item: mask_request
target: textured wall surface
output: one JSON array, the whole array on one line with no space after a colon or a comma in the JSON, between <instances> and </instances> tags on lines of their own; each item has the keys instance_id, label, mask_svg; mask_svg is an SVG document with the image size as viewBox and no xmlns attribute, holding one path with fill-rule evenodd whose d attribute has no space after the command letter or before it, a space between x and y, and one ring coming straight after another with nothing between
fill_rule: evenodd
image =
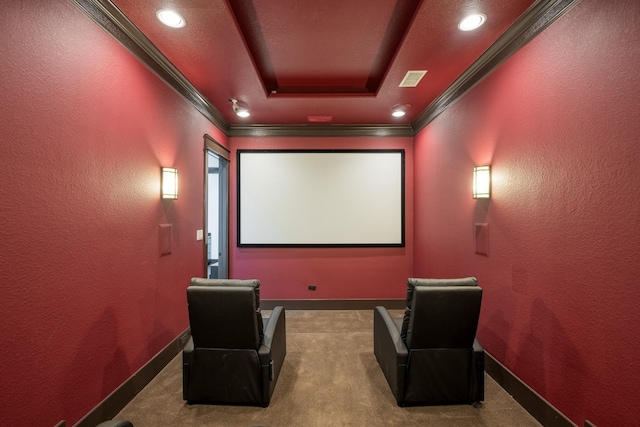
<instances>
[{"instance_id":1,"label":"textured wall surface","mask_svg":"<svg viewBox=\"0 0 640 427\"><path fill-rule=\"evenodd\" d=\"M478 335L488 351L579 426L586 418L599 427L638 425L637 386L640 370L637 355L640 350L640 294L638 278L640 263L640 76L640 4L633 0L610 2L583 0L416 136L414 157L415 275L431 277L477 276L485 291ZM470 196L472 167L490 163L493 168L493 191L491 201L475 201ZM489 257L474 254L473 224L477 222L489 223Z\"/></svg>"},{"instance_id":2,"label":"textured wall surface","mask_svg":"<svg viewBox=\"0 0 640 427\"><path fill-rule=\"evenodd\" d=\"M230 229L230 275L236 278L257 278L261 280L261 297L268 299L355 299L378 298L403 298L406 288L406 279L411 275L413 258L413 198L413 138L282 138L229 138L232 149L230 204L232 223ZM236 171L235 158L237 149L392 149L405 149L405 232L406 244L404 248L238 248L236 244ZM308 291L308 285L317 285L316 291Z\"/></svg>"},{"instance_id":3,"label":"textured wall surface","mask_svg":"<svg viewBox=\"0 0 640 427\"><path fill-rule=\"evenodd\" d=\"M203 274L203 243L196 241L196 229L203 229L203 133L208 133L227 143L214 127L67 0L54 0L46 2L7 2L0 17L0 94L1 147L0 222L0 337L0 367L0 424L18 426L52 426L64 419L70 427L188 326L185 292L190 277ZM180 195L177 201L160 201L159 194L160 165L178 167L180 175ZM172 223L172 254L160 257L158 230L160 223Z\"/></svg>"},{"instance_id":4,"label":"textured wall surface","mask_svg":"<svg viewBox=\"0 0 640 427\"><path fill-rule=\"evenodd\" d=\"M235 172L232 162L231 215L231 276L262 279L264 298L402 298L407 276L447 277L476 275L485 291L479 336L486 349L577 424L588 418L599 427L635 425L639 416L636 406L640 317L638 281L640 238L639 78L640 6L633 0L606 2L584 0L421 132L413 145L410 138L331 138L233 139L233 148L405 148L407 152L407 244L406 248L332 249L268 249L235 247ZM207 133L226 145L224 136L67 0L8 2L0 16L1 126L0 245L0 361L1 425L52 426L64 418L71 426L181 332L188 324L184 291L190 278L203 272L203 244L195 240L195 230L203 227L203 169L202 134ZM470 194L472 166L490 163L494 169L494 192L491 201L472 201ZM158 200L160 165L175 166L180 170L180 198L170 203ZM473 254L473 223L489 222L489 257ZM158 224L172 223L172 254L160 257L158 246ZM309 283L319 286L314 293L307 290Z\"/></svg>"}]
</instances>

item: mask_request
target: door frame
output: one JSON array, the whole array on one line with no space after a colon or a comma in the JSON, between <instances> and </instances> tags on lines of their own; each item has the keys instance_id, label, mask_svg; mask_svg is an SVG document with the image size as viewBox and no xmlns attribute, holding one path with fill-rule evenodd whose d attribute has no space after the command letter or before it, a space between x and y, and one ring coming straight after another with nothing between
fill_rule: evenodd
<instances>
[{"instance_id":1,"label":"door frame","mask_svg":"<svg viewBox=\"0 0 640 427\"><path fill-rule=\"evenodd\" d=\"M218 222L219 240L218 245L221 255L218 259L218 278L228 278L229 266L229 192L230 188L229 175L229 166L231 161L230 150L223 146L209 135L205 133L204 138L204 168L205 172L204 177L204 229L208 238L209 224L208 224L209 194L208 182L209 180L208 161L208 156L211 154L217 157L222 162L227 164L219 169L224 172L219 175L219 217ZM208 255L209 245L207 237L204 246L204 277L209 277L209 260Z\"/></svg>"}]
</instances>

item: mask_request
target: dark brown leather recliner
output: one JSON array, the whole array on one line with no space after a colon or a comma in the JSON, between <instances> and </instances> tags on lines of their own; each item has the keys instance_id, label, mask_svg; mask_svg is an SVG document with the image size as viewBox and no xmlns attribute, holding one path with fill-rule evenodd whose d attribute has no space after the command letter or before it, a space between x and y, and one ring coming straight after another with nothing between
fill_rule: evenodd
<instances>
[{"instance_id":1,"label":"dark brown leather recliner","mask_svg":"<svg viewBox=\"0 0 640 427\"><path fill-rule=\"evenodd\" d=\"M484 400L484 350L475 338L481 305L482 291L475 278L453 279L420 279L408 278L407 305L403 319L393 319L385 308L379 306L374 309L374 353L395 398L399 406L415 405L476 403Z\"/></svg>"},{"instance_id":2,"label":"dark brown leather recliner","mask_svg":"<svg viewBox=\"0 0 640 427\"><path fill-rule=\"evenodd\" d=\"M285 309L280 306L274 309L270 317L263 320L259 305L259 280L233 280L193 278L187 290L187 298L191 331L191 337L183 351L183 399L190 403L234 404L268 406L286 355L286 338Z\"/></svg>"}]
</instances>

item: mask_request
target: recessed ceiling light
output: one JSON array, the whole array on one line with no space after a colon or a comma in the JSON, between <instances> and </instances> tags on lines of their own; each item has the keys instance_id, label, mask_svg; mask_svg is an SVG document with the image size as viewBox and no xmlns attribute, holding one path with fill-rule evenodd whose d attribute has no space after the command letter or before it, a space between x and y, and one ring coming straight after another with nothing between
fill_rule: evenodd
<instances>
[{"instance_id":1,"label":"recessed ceiling light","mask_svg":"<svg viewBox=\"0 0 640 427\"><path fill-rule=\"evenodd\" d=\"M483 25L487 19L486 15L480 13L476 14L470 15L466 17L458 24L458 28L462 31L471 31L476 29Z\"/></svg>"},{"instance_id":2,"label":"recessed ceiling light","mask_svg":"<svg viewBox=\"0 0 640 427\"><path fill-rule=\"evenodd\" d=\"M164 24L170 27L175 28L180 28L185 27L186 23L183 17L175 11L167 9L163 9L158 11L157 11L156 15L159 20Z\"/></svg>"},{"instance_id":3,"label":"recessed ceiling light","mask_svg":"<svg viewBox=\"0 0 640 427\"><path fill-rule=\"evenodd\" d=\"M411 108L411 104L399 104L392 107L392 113L391 113L393 117L402 117L406 115L407 111Z\"/></svg>"}]
</instances>

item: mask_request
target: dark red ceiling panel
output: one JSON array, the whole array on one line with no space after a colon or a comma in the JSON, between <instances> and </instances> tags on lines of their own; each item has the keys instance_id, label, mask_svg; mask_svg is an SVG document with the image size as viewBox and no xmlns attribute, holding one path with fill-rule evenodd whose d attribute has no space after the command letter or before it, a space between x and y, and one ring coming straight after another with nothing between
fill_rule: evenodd
<instances>
[{"instance_id":1,"label":"dark red ceiling panel","mask_svg":"<svg viewBox=\"0 0 640 427\"><path fill-rule=\"evenodd\" d=\"M419 7L421 0L398 0L394 2L379 0L363 2L346 2L342 0L328 0L312 2L292 2L288 0L255 1L251 0L227 0L268 96L296 96L375 95Z\"/></svg>"}]
</instances>

